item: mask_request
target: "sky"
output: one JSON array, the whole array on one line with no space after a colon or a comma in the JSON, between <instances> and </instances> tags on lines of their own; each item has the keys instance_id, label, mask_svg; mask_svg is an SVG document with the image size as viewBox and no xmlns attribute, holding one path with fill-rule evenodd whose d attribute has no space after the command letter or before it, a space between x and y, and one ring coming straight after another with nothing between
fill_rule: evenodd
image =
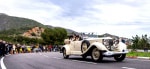
<instances>
[{"instance_id":1,"label":"sky","mask_svg":"<svg viewBox=\"0 0 150 69\"><path fill-rule=\"evenodd\" d=\"M108 33L114 35L116 35L122 37L132 38L132 36L139 35L139 36L147 34L149 37L150 35L150 9L150 0L0 0L0 13L4 13L11 16L14 16L27 18L35 20L45 25L49 25L62 27L66 28L71 29L78 32L93 32L97 34L101 34Z\"/></svg>"}]
</instances>

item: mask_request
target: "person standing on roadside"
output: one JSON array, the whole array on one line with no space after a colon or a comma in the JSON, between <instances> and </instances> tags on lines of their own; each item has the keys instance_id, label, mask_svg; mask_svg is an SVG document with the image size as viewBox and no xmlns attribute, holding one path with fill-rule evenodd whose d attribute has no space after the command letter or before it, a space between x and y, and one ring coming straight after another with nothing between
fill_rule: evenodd
<instances>
[{"instance_id":1,"label":"person standing on roadside","mask_svg":"<svg viewBox=\"0 0 150 69\"><path fill-rule=\"evenodd\" d=\"M1 56L5 56L5 41L0 40L0 46Z\"/></svg>"},{"instance_id":2,"label":"person standing on roadside","mask_svg":"<svg viewBox=\"0 0 150 69\"><path fill-rule=\"evenodd\" d=\"M9 54L12 54L12 44L10 42L8 45L8 50Z\"/></svg>"},{"instance_id":3,"label":"person standing on roadside","mask_svg":"<svg viewBox=\"0 0 150 69\"><path fill-rule=\"evenodd\" d=\"M20 44L16 44L17 53L19 54L20 52L20 48L21 48Z\"/></svg>"},{"instance_id":4,"label":"person standing on roadside","mask_svg":"<svg viewBox=\"0 0 150 69\"><path fill-rule=\"evenodd\" d=\"M9 48L8 45L9 47L8 42L5 42L5 53L6 55L10 53L8 53Z\"/></svg>"},{"instance_id":5,"label":"person standing on roadside","mask_svg":"<svg viewBox=\"0 0 150 69\"><path fill-rule=\"evenodd\" d=\"M25 53L25 44L24 44L20 47L22 48L22 52Z\"/></svg>"},{"instance_id":6,"label":"person standing on roadside","mask_svg":"<svg viewBox=\"0 0 150 69\"><path fill-rule=\"evenodd\" d=\"M2 56L2 40L0 40L0 56Z\"/></svg>"},{"instance_id":7,"label":"person standing on roadside","mask_svg":"<svg viewBox=\"0 0 150 69\"><path fill-rule=\"evenodd\" d=\"M16 51L16 47L14 43L12 49L13 47L13 54L17 53L16 52L15 49Z\"/></svg>"}]
</instances>

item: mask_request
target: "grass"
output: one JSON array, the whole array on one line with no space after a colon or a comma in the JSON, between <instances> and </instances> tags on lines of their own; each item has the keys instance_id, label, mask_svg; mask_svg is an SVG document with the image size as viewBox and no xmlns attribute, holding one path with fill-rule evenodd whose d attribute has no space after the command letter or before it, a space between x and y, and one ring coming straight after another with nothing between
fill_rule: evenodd
<instances>
[{"instance_id":1,"label":"grass","mask_svg":"<svg viewBox=\"0 0 150 69\"><path fill-rule=\"evenodd\" d=\"M146 57L150 57L150 52L130 52L126 55L129 56L133 56Z\"/></svg>"}]
</instances>

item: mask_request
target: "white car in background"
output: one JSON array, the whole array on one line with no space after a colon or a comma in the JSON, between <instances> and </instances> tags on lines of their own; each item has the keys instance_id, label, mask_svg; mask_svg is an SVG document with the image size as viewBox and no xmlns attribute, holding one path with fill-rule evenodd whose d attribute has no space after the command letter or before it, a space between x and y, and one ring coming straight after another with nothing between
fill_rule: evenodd
<instances>
[{"instance_id":1,"label":"white car in background","mask_svg":"<svg viewBox=\"0 0 150 69\"><path fill-rule=\"evenodd\" d=\"M88 38L80 40L74 40L66 39L64 40L65 44L61 49L63 54L63 57L66 59L70 57L68 56L74 55L81 56L85 59L87 56L91 56L92 60L95 61L100 61L104 58L102 57L115 57L113 58L117 61L123 61L125 58L127 53L128 53L126 44L125 44L122 42L118 40L113 40L112 38L108 37L104 37L102 38Z\"/></svg>"}]
</instances>

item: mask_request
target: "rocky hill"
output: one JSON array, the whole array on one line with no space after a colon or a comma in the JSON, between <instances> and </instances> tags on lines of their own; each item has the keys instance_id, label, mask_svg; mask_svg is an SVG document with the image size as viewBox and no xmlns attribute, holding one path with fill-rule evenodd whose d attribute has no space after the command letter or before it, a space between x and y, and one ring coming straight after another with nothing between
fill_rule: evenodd
<instances>
[{"instance_id":1,"label":"rocky hill","mask_svg":"<svg viewBox=\"0 0 150 69\"><path fill-rule=\"evenodd\" d=\"M28 37L31 38L40 38L42 32L43 33L44 32L44 28L40 27L35 27L23 33L22 36Z\"/></svg>"},{"instance_id":2,"label":"rocky hill","mask_svg":"<svg viewBox=\"0 0 150 69\"><path fill-rule=\"evenodd\" d=\"M5 34L9 35L16 34L22 34L27 31L32 29L32 28L37 27L46 28L44 27L53 28L55 27L48 25L44 25L34 20L25 18L18 17L12 16L6 15L8 14L0 13L0 34ZM76 32L70 29L66 29L68 33L69 33Z\"/></svg>"}]
</instances>

